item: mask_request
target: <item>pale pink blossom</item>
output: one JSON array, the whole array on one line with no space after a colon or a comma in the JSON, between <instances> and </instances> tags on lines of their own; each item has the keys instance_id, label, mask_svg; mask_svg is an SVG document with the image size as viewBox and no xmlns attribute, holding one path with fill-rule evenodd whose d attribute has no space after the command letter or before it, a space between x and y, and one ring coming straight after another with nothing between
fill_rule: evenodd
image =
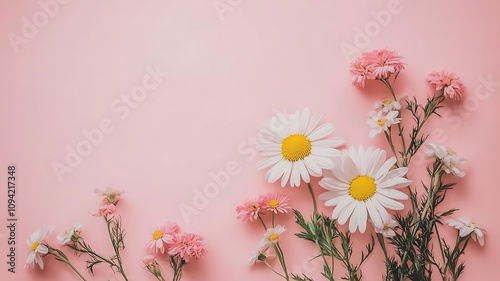
<instances>
[{"instance_id":1,"label":"pale pink blossom","mask_svg":"<svg viewBox=\"0 0 500 281\"><path fill-rule=\"evenodd\" d=\"M398 73L405 68L405 64L400 60L404 57L398 56L396 52L386 49L376 50L364 55L368 63L368 67L374 78L383 79L387 79L392 74Z\"/></svg>"},{"instance_id":2,"label":"pale pink blossom","mask_svg":"<svg viewBox=\"0 0 500 281\"><path fill-rule=\"evenodd\" d=\"M180 232L179 226L175 223L171 222L167 222L158 226L151 236L147 243L146 247L152 251L158 253L158 252L165 253L167 245L173 244L174 236Z\"/></svg>"},{"instance_id":3,"label":"pale pink blossom","mask_svg":"<svg viewBox=\"0 0 500 281\"><path fill-rule=\"evenodd\" d=\"M237 215L237 219L239 219L243 221L243 222L250 221L254 221L258 219L258 216L261 209L265 204L264 202L265 198L261 195L258 197L253 199L247 200L241 205L237 206L236 209Z\"/></svg>"},{"instance_id":4,"label":"pale pink blossom","mask_svg":"<svg viewBox=\"0 0 500 281\"><path fill-rule=\"evenodd\" d=\"M396 234L394 230L397 226L398 224L394 219L393 221L392 217L388 214L382 217L382 221L383 225L377 225L373 223L374 227L376 233L380 233L381 234L385 237L392 237Z\"/></svg>"},{"instance_id":5,"label":"pale pink blossom","mask_svg":"<svg viewBox=\"0 0 500 281\"><path fill-rule=\"evenodd\" d=\"M435 71L431 73L427 76L427 81L431 84L435 85L437 91L443 90L443 92L446 97L455 99L459 100L465 92L465 87L460 78L454 73L443 70L439 72Z\"/></svg>"},{"instance_id":6,"label":"pale pink blossom","mask_svg":"<svg viewBox=\"0 0 500 281\"><path fill-rule=\"evenodd\" d=\"M155 260L154 256L150 255L148 255L143 258L143 263L147 266L152 265L155 261Z\"/></svg>"},{"instance_id":7,"label":"pale pink blossom","mask_svg":"<svg viewBox=\"0 0 500 281\"><path fill-rule=\"evenodd\" d=\"M396 52L386 49L376 50L370 52L365 52L350 65L350 71L354 74L351 80L352 84L364 87L365 84L365 80L382 79L386 79L390 77L390 75L399 73L400 71L404 69L406 64L401 61L402 57L398 56Z\"/></svg>"},{"instance_id":8,"label":"pale pink blossom","mask_svg":"<svg viewBox=\"0 0 500 281\"><path fill-rule=\"evenodd\" d=\"M363 57L357 58L355 62L351 63L350 67L350 71L354 74L351 81L353 85L355 85L363 87L365 86L365 81L366 79L371 80L369 79L374 79L373 73L369 70L369 64L368 64L366 56L361 56Z\"/></svg>"},{"instance_id":9,"label":"pale pink blossom","mask_svg":"<svg viewBox=\"0 0 500 281\"><path fill-rule=\"evenodd\" d=\"M484 227L473 222L467 217L463 217L457 220L453 219L449 219L447 222L448 225L455 228L459 231L459 235L462 237L467 237L465 236L471 235L471 236L474 241L478 241L481 246L484 246L484 236L485 232Z\"/></svg>"},{"instance_id":10,"label":"pale pink blossom","mask_svg":"<svg viewBox=\"0 0 500 281\"><path fill-rule=\"evenodd\" d=\"M198 235L190 233L179 233L174 236L173 243L170 247L168 254L172 256L177 255L181 258L187 263L193 258L198 259L207 253L207 250L204 248L205 242L204 238Z\"/></svg>"},{"instance_id":11,"label":"pale pink blossom","mask_svg":"<svg viewBox=\"0 0 500 281\"><path fill-rule=\"evenodd\" d=\"M107 221L111 220L114 216L116 209L115 205L111 204L105 204L101 206L98 211L91 215L104 217L106 221Z\"/></svg>"},{"instance_id":12,"label":"pale pink blossom","mask_svg":"<svg viewBox=\"0 0 500 281\"><path fill-rule=\"evenodd\" d=\"M280 213L287 213L290 208L287 203L289 200L288 196L282 195L283 194L272 193L268 193L264 195L264 205L267 210L270 211L274 212L275 214Z\"/></svg>"}]
</instances>

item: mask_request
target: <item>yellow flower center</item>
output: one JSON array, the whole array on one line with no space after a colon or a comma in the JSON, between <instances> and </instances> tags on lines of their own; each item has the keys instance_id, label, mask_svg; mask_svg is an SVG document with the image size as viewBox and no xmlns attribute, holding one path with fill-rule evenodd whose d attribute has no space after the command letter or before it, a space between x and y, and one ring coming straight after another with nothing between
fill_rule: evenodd
<instances>
[{"instance_id":1,"label":"yellow flower center","mask_svg":"<svg viewBox=\"0 0 500 281\"><path fill-rule=\"evenodd\" d=\"M276 234L272 234L269 236L269 240L273 241L278 240L279 236L279 234L274 233Z\"/></svg>"},{"instance_id":2,"label":"yellow flower center","mask_svg":"<svg viewBox=\"0 0 500 281\"><path fill-rule=\"evenodd\" d=\"M352 181L350 185L349 192L351 196L355 199L359 201L364 201L370 198L375 194L376 188L375 180L373 178L363 175L359 176Z\"/></svg>"},{"instance_id":3,"label":"yellow flower center","mask_svg":"<svg viewBox=\"0 0 500 281\"><path fill-rule=\"evenodd\" d=\"M378 127L379 125L382 129L384 127L387 121L387 119L381 119L377 120Z\"/></svg>"},{"instance_id":4,"label":"yellow flower center","mask_svg":"<svg viewBox=\"0 0 500 281\"><path fill-rule=\"evenodd\" d=\"M387 105L391 103L391 100L384 99L383 101L382 99L382 103L386 104Z\"/></svg>"},{"instance_id":5,"label":"yellow flower center","mask_svg":"<svg viewBox=\"0 0 500 281\"><path fill-rule=\"evenodd\" d=\"M279 202L278 201L273 199L274 200L270 200L269 202L269 206L272 208L274 208L278 206L279 204Z\"/></svg>"},{"instance_id":6,"label":"yellow flower center","mask_svg":"<svg viewBox=\"0 0 500 281\"><path fill-rule=\"evenodd\" d=\"M39 242L36 242L32 245L31 250L33 253L37 248L39 244Z\"/></svg>"},{"instance_id":7,"label":"yellow flower center","mask_svg":"<svg viewBox=\"0 0 500 281\"><path fill-rule=\"evenodd\" d=\"M306 136L299 134L295 134L289 136L283 140L282 147L282 151L283 157L289 161L294 162L303 159L311 154L311 142Z\"/></svg>"},{"instance_id":8,"label":"yellow flower center","mask_svg":"<svg viewBox=\"0 0 500 281\"><path fill-rule=\"evenodd\" d=\"M153 238L155 240L156 240L160 239L163 235L164 234L160 231L156 231L155 233L154 231Z\"/></svg>"}]
</instances>

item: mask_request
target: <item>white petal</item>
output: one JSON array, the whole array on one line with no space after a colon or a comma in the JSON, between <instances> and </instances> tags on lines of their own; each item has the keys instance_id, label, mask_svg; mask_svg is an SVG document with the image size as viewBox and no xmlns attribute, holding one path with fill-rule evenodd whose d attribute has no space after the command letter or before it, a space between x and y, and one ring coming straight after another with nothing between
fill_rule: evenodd
<instances>
[{"instance_id":1,"label":"white petal","mask_svg":"<svg viewBox=\"0 0 500 281\"><path fill-rule=\"evenodd\" d=\"M312 146L319 147L327 147L334 148L342 145L346 142L345 141L343 138L339 137L333 137L335 138L331 138L320 140L312 141L311 144Z\"/></svg>"},{"instance_id":2,"label":"white petal","mask_svg":"<svg viewBox=\"0 0 500 281\"><path fill-rule=\"evenodd\" d=\"M283 159L283 156L281 154L279 155L262 160L257 166L257 168L258 170L266 168L277 163L282 159Z\"/></svg>"},{"instance_id":3,"label":"white petal","mask_svg":"<svg viewBox=\"0 0 500 281\"><path fill-rule=\"evenodd\" d=\"M319 183L320 186L328 190L339 190L339 191L348 189L349 188L349 184L336 180L338 179L332 178L327 177L329 178L324 177Z\"/></svg>"},{"instance_id":4,"label":"white petal","mask_svg":"<svg viewBox=\"0 0 500 281\"><path fill-rule=\"evenodd\" d=\"M345 181L346 182L350 182L354 179L360 175L360 172L355 164L350 157L346 157L348 158L344 158L342 164L342 170Z\"/></svg>"},{"instance_id":5,"label":"white petal","mask_svg":"<svg viewBox=\"0 0 500 281\"><path fill-rule=\"evenodd\" d=\"M292 163L292 169L290 177L290 183L291 187L298 186L300 185L300 168L294 163Z\"/></svg>"},{"instance_id":6,"label":"white petal","mask_svg":"<svg viewBox=\"0 0 500 281\"><path fill-rule=\"evenodd\" d=\"M287 168L287 163L285 163L289 161L283 159L274 165L266 174L269 183L273 183L279 179L285 172L286 166Z\"/></svg>"},{"instance_id":7,"label":"white petal","mask_svg":"<svg viewBox=\"0 0 500 281\"><path fill-rule=\"evenodd\" d=\"M404 193L400 191L392 189L377 189L376 193L377 192L389 198L400 200L404 200L408 199L408 196Z\"/></svg>"},{"instance_id":8,"label":"white petal","mask_svg":"<svg viewBox=\"0 0 500 281\"><path fill-rule=\"evenodd\" d=\"M371 155L367 169L366 175L373 177L375 176L376 172L380 169L384 162L386 157L386 153L384 150L376 149L372 155Z\"/></svg>"},{"instance_id":9,"label":"white petal","mask_svg":"<svg viewBox=\"0 0 500 281\"><path fill-rule=\"evenodd\" d=\"M394 210L400 210L404 209L404 205L401 203L386 197L377 193L374 193L376 194L372 197L375 199L383 206L386 208Z\"/></svg>"},{"instance_id":10,"label":"white petal","mask_svg":"<svg viewBox=\"0 0 500 281\"><path fill-rule=\"evenodd\" d=\"M310 183L310 176L304 163L302 160L300 160L295 162L294 161L293 165L298 167L300 172L301 177L306 183Z\"/></svg>"},{"instance_id":11,"label":"white petal","mask_svg":"<svg viewBox=\"0 0 500 281\"><path fill-rule=\"evenodd\" d=\"M405 178L393 178L384 181L380 183L376 183L378 188L384 189L385 188L393 188L395 189L404 187L409 186L412 182L412 181Z\"/></svg>"},{"instance_id":12,"label":"white petal","mask_svg":"<svg viewBox=\"0 0 500 281\"><path fill-rule=\"evenodd\" d=\"M336 206L341 202L344 200L348 199L349 195L347 194L342 195L338 194L335 194L334 196L334 192L326 192L328 193L327 195L323 195L324 193L320 194L324 196L320 196L319 199L321 200L325 200L323 199L327 196L332 199L328 199L327 201L325 201L324 205L329 207Z\"/></svg>"},{"instance_id":13,"label":"white petal","mask_svg":"<svg viewBox=\"0 0 500 281\"><path fill-rule=\"evenodd\" d=\"M407 167L401 167L389 171L384 178L381 179L381 181L385 181L384 180L398 177L402 177L407 173L408 169Z\"/></svg>"},{"instance_id":14,"label":"white petal","mask_svg":"<svg viewBox=\"0 0 500 281\"><path fill-rule=\"evenodd\" d=\"M393 167L396 162L396 158L395 157L391 157L391 158L384 162L384 163L380 168L375 175L375 180L379 179L387 174L391 168L392 167Z\"/></svg>"},{"instance_id":15,"label":"white petal","mask_svg":"<svg viewBox=\"0 0 500 281\"><path fill-rule=\"evenodd\" d=\"M350 204L345 207L341 212L338 219L338 223L342 225L347 221L353 212L355 210L358 203L358 201L354 200L348 200L351 201ZM355 212L354 215L356 214Z\"/></svg>"},{"instance_id":16,"label":"white petal","mask_svg":"<svg viewBox=\"0 0 500 281\"><path fill-rule=\"evenodd\" d=\"M308 158L315 162L321 169L330 169L333 167L333 163L331 159L327 157L317 156L319 155L312 155L312 154L307 157L306 156L306 160Z\"/></svg>"},{"instance_id":17,"label":"white petal","mask_svg":"<svg viewBox=\"0 0 500 281\"><path fill-rule=\"evenodd\" d=\"M367 217L367 212L365 204L365 202L361 201L359 201L356 207L356 212L358 216L358 220L357 220L360 233L364 233L366 229Z\"/></svg>"},{"instance_id":18,"label":"white petal","mask_svg":"<svg viewBox=\"0 0 500 281\"><path fill-rule=\"evenodd\" d=\"M286 165L284 173L281 180L281 186L284 187L288 181L290 177L292 169L292 162L286 161Z\"/></svg>"},{"instance_id":19,"label":"white petal","mask_svg":"<svg viewBox=\"0 0 500 281\"><path fill-rule=\"evenodd\" d=\"M311 150L311 154L313 155L325 157L334 157L339 156L339 151L333 148L319 147L312 147Z\"/></svg>"},{"instance_id":20,"label":"white petal","mask_svg":"<svg viewBox=\"0 0 500 281\"><path fill-rule=\"evenodd\" d=\"M303 135L307 134L306 133L307 127L309 123L309 109L307 108L305 108L302 113L300 117L299 128L299 133Z\"/></svg>"},{"instance_id":21,"label":"white petal","mask_svg":"<svg viewBox=\"0 0 500 281\"><path fill-rule=\"evenodd\" d=\"M317 113L310 118L309 123L306 130L305 135L307 136L312 132L319 122L321 118L321 113Z\"/></svg>"},{"instance_id":22,"label":"white petal","mask_svg":"<svg viewBox=\"0 0 500 281\"><path fill-rule=\"evenodd\" d=\"M306 157L303 161L310 175L317 177L320 177L322 174L322 170L310 157Z\"/></svg>"},{"instance_id":23,"label":"white petal","mask_svg":"<svg viewBox=\"0 0 500 281\"><path fill-rule=\"evenodd\" d=\"M366 206L369 213L371 219L375 225L375 226L379 227L383 227L383 222L379 212L378 211L373 202L373 199L371 198L367 200L366 201Z\"/></svg>"},{"instance_id":24,"label":"white petal","mask_svg":"<svg viewBox=\"0 0 500 281\"><path fill-rule=\"evenodd\" d=\"M357 207L354 211L353 215L351 217L349 224L349 231L352 233L354 233L358 227L358 220Z\"/></svg>"},{"instance_id":25,"label":"white petal","mask_svg":"<svg viewBox=\"0 0 500 281\"><path fill-rule=\"evenodd\" d=\"M325 137L329 135L335 130L335 126L334 125L330 123L327 123L322 125L317 128L307 136L310 141L315 141Z\"/></svg>"},{"instance_id":26,"label":"white petal","mask_svg":"<svg viewBox=\"0 0 500 281\"><path fill-rule=\"evenodd\" d=\"M340 202L339 203L335 208L332 213L332 219L337 219L341 213L351 202L355 201L353 198L349 197L345 200Z\"/></svg>"}]
</instances>

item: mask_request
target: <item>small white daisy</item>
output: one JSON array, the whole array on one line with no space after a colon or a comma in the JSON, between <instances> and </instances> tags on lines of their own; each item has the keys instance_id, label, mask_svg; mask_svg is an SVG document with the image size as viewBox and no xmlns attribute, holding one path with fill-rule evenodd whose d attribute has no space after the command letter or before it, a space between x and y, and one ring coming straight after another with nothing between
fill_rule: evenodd
<instances>
[{"instance_id":1,"label":"small white daisy","mask_svg":"<svg viewBox=\"0 0 500 281\"><path fill-rule=\"evenodd\" d=\"M406 99L407 96L402 96L404 97L401 97L396 100L385 99L378 101L375 102L374 107L375 110L380 110L385 113L387 113L391 111L397 111L401 110L402 106L400 102L402 100Z\"/></svg>"},{"instance_id":2,"label":"small white daisy","mask_svg":"<svg viewBox=\"0 0 500 281\"><path fill-rule=\"evenodd\" d=\"M116 189L112 186L108 186L107 188L103 190L99 189L95 189L94 192L97 196L101 197L102 196L107 204L112 204L116 205L116 203L120 200L121 196L124 192L124 190L122 189Z\"/></svg>"},{"instance_id":3,"label":"small white daisy","mask_svg":"<svg viewBox=\"0 0 500 281\"><path fill-rule=\"evenodd\" d=\"M338 137L323 139L335 131L335 127L332 123L327 123L317 127L320 120L321 115L317 114L311 117L309 115L309 111L306 107L301 114L298 110L288 118L280 114L270 120L261 131L264 136L258 140L256 144L262 155L269 157L258 164L257 169L263 169L272 166L266 173L266 177L269 183L273 183L281 177L281 186L285 186L289 180L292 187L300 185L302 179L305 183L310 183L310 176L319 177L322 175L322 169L330 169L333 163L331 157L338 155L340 153L335 148L345 143L344 138Z\"/></svg>"},{"instance_id":4,"label":"small white daisy","mask_svg":"<svg viewBox=\"0 0 500 281\"><path fill-rule=\"evenodd\" d=\"M459 230L459 234L461 237L465 237L469 235L471 235L471 236L474 241L478 241L481 246L484 246L484 235L485 231L483 227L473 222L467 217L463 217L457 220L451 219L447 220L447 224L452 227L457 228L455 229Z\"/></svg>"},{"instance_id":5,"label":"small white daisy","mask_svg":"<svg viewBox=\"0 0 500 281\"><path fill-rule=\"evenodd\" d=\"M391 125L395 124L400 123L401 118L397 118L399 111L389 111L387 114L382 111L375 112L373 111L368 113L369 118L367 119L367 123L371 128L369 135L370 138L374 138L378 134L388 130Z\"/></svg>"},{"instance_id":6,"label":"small white daisy","mask_svg":"<svg viewBox=\"0 0 500 281\"><path fill-rule=\"evenodd\" d=\"M395 234L394 228L398 225L396 221L392 219L393 218L389 215L382 218L383 225L382 226L378 226L374 224L374 228L376 233L380 233L385 237L393 237Z\"/></svg>"},{"instance_id":7,"label":"small white daisy","mask_svg":"<svg viewBox=\"0 0 500 281\"><path fill-rule=\"evenodd\" d=\"M458 169L458 165L465 164L465 159L458 156L455 151L446 146L434 144L435 143L431 143L427 145L428 150L425 156L427 158L435 158L441 161L445 166L443 170L447 173L459 177L465 176L465 172Z\"/></svg>"},{"instance_id":8,"label":"small white daisy","mask_svg":"<svg viewBox=\"0 0 500 281\"><path fill-rule=\"evenodd\" d=\"M59 240L59 244L61 245L65 245L71 241L75 239L78 239L81 227L84 225L79 222L76 222L74 226L72 228L65 232L57 235L57 239Z\"/></svg>"},{"instance_id":9,"label":"small white daisy","mask_svg":"<svg viewBox=\"0 0 500 281\"><path fill-rule=\"evenodd\" d=\"M253 250L252 253L251 257L249 261L249 264L255 264L257 260L265 260L270 259L275 257L275 255L271 253L270 244L266 244L268 245L259 245L259 247Z\"/></svg>"},{"instance_id":10,"label":"small white daisy","mask_svg":"<svg viewBox=\"0 0 500 281\"><path fill-rule=\"evenodd\" d=\"M27 243L30 248L31 246L30 252L28 252L28 256L26 261L25 266L30 265L34 268L34 265L37 264L39 265L40 269L44 270L44 263L41 257L49 253L49 248L43 242L50 233L54 228L53 226L44 225L31 235L30 239L27 239Z\"/></svg>"},{"instance_id":11,"label":"small white daisy","mask_svg":"<svg viewBox=\"0 0 500 281\"><path fill-rule=\"evenodd\" d=\"M269 228L267 229L263 239L261 241L260 246L264 248L279 243L280 235L286 230L283 226L279 225L277 225L273 228Z\"/></svg>"},{"instance_id":12,"label":"small white daisy","mask_svg":"<svg viewBox=\"0 0 500 281\"><path fill-rule=\"evenodd\" d=\"M319 199L326 201L324 206L336 206L332 213L332 219L338 219L339 224L343 225L350 217L349 230L354 233L358 228L362 234L366 229L367 215L369 215L374 224L381 227L384 225L383 218L389 216L386 209L399 210L403 209L405 205L394 200L403 200L409 198L406 194L396 189L408 186L412 181L403 177L409 170L405 167L390 170L396 162L394 156L386 161L386 151L369 147L366 151L361 145L357 150L353 147L342 151L342 156L334 159L334 165L330 176L325 176L319 183L327 192L320 194Z\"/></svg>"}]
</instances>

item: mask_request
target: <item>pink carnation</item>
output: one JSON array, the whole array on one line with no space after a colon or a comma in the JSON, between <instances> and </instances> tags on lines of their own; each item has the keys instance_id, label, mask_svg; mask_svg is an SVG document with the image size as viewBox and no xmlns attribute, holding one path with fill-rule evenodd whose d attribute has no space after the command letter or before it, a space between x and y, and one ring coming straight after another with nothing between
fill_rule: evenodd
<instances>
[{"instance_id":1,"label":"pink carnation","mask_svg":"<svg viewBox=\"0 0 500 281\"><path fill-rule=\"evenodd\" d=\"M363 55L362 57L356 59L355 63L351 63L350 69L351 73L353 73L354 74L351 81L353 85L355 85L363 87L365 86L365 80L368 79L374 79L373 72L372 74L368 67L369 66L367 61L366 56Z\"/></svg>"},{"instance_id":2,"label":"pink carnation","mask_svg":"<svg viewBox=\"0 0 500 281\"><path fill-rule=\"evenodd\" d=\"M404 69L406 64L401 61L402 57L398 56L396 52L386 49L376 50L370 52L364 52L361 57L351 64L350 70L354 75L352 79L352 84L364 87L365 81L367 79L385 79L389 78L391 74L397 73Z\"/></svg>"},{"instance_id":3,"label":"pink carnation","mask_svg":"<svg viewBox=\"0 0 500 281\"><path fill-rule=\"evenodd\" d=\"M398 56L396 52L386 49L372 51L372 52L367 54L367 60L369 64L368 66L374 77L380 79L386 79L392 74L397 73L404 69L406 64L400 61L404 57Z\"/></svg>"},{"instance_id":4,"label":"pink carnation","mask_svg":"<svg viewBox=\"0 0 500 281\"><path fill-rule=\"evenodd\" d=\"M250 200L246 200L243 204L236 207L237 217L237 219L241 219L243 222L250 221L254 221L258 219L259 212L263 207L265 200L264 196L260 195L258 198Z\"/></svg>"},{"instance_id":5,"label":"pink carnation","mask_svg":"<svg viewBox=\"0 0 500 281\"><path fill-rule=\"evenodd\" d=\"M290 208L287 203L290 199L286 196L281 194L277 194L269 193L263 196L265 201L264 201L266 209L275 213L276 215L278 212L283 213L288 213L287 209L291 209Z\"/></svg>"},{"instance_id":6,"label":"pink carnation","mask_svg":"<svg viewBox=\"0 0 500 281\"><path fill-rule=\"evenodd\" d=\"M190 233L182 233L174 235L173 243L169 249L168 254L172 256L178 255L187 263L193 258L199 259L199 258L207 253L207 250L204 248L205 242L204 238L198 235Z\"/></svg>"},{"instance_id":7,"label":"pink carnation","mask_svg":"<svg viewBox=\"0 0 500 281\"><path fill-rule=\"evenodd\" d=\"M439 91L442 89L445 96L451 98L459 100L465 91L465 87L462 82L460 78L454 73L443 70L439 72L435 71L431 73L427 76L427 79L430 84L436 84L436 90Z\"/></svg>"},{"instance_id":8,"label":"pink carnation","mask_svg":"<svg viewBox=\"0 0 500 281\"><path fill-rule=\"evenodd\" d=\"M173 244L174 236L180 232L179 226L175 223L171 222L167 222L162 225L158 226L154 233L151 236L147 243L146 247L152 251L158 253L158 252L165 253L166 248L165 245Z\"/></svg>"},{"instance_id":9,"label":"pink carnation","mask_svg":"<svg viewBox=\"0 0 500 281\"><path fill-rule=\"evenodd\" d=\"M104 217L106 221L108 221L113 218L115 213L116 209L115 205L111 204L105 204L101 206L98 211L93 214L95 216L100 216Z\"/></svg>"}]
</instances>

